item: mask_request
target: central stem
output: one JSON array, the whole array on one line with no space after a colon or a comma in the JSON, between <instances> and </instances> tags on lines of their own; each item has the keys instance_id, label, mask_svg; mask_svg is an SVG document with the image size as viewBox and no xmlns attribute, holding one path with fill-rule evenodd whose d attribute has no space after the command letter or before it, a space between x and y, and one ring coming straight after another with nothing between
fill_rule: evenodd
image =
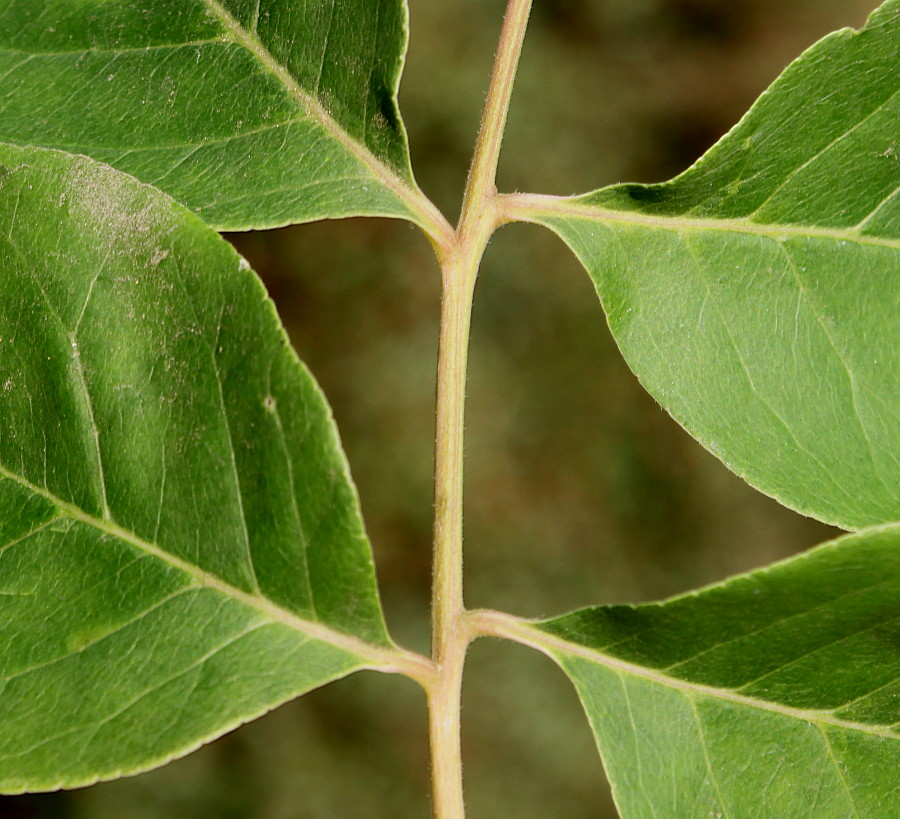
<instances>
[{"instance_id":1,"label":"central stem","mask_svg":"<svg viewBox=\"0 0 900 819\"><path fill-rule=\"evenodd\" d=\"M460 737L461 681L466 650L470 639L463 600L462 551L463 433L467 351L472 300L478 262L471 259L460 244L442 267L443 283L437 386L437 416L435 462L435 519L432 600L432 658L437 673L429 695L429 706L434 812L439 819L458 819L464 815Z\"/></svg>"},{"instance_id":2,"label":"central stem","mask_svg":"<svg viewBox=\"0 0 900 819\"><path fill-rule=\"evenodd\" d=\"M438 247L442 274L441 326L438 358L436 415L434 564L432 595L432 657L436 674L428 690L434 814L437 819L460 819L464 816L460 732L461 686L465 654L473 635L463 601L463 488L464 414L467 358L472 304L478 269L489 238L502 221L495 184L499 153L516 70L530 12L531 0L509 0L464 198L459 225L452 241Z\"/></svg>"}]
</instances>

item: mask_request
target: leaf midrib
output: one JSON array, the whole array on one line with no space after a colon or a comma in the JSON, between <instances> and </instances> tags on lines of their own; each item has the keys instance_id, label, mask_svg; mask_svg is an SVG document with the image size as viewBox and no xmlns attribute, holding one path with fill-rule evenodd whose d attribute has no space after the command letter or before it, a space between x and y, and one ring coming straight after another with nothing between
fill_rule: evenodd
<instances>
[{"instance_id":1,"label":"leaf midrib","mask_svg":"<svg viewBox=\"0 0 900 819\"><path fill-rule=\"evenodd\" d=\"M822 227L794 224L761 224L745 218L726 219L710 217L702 218L650 215L634 211L621 210L579 203L577 199L539 194L507 194L502 197L504 211L513 220L542 223L544 219L562 216L587 221L598 221L629 224L678 232L691 231L714 231L738 233L780 240L790 237L830 239L900 251L900 239L868 235L849 229Z\"/></svg>"},{"instance_id":2,"label":"leaf midrib","mask_svg":"<svg viewBox=\"0 0 900 819\"><path fill-rule=\"evenodd\" d=\"M485 626L483 632L512 639L541 651L559 663L565 658L557 655L575 656L606 667L620 674L625 673L656 683L689 695L696 694L774 713L818 725L825 725L894 740L900 739L900 734L890 726L880 726L840 719L823 710L803 709L740 694L732 690L675 678L656 670L627 661L561 638L542 630L534 623L513 616L491 611L473 612L473 620Z\"/></svg>"},{"instance_id":3,"label":"leaf midrib","mask_svg":"<svg viewBox=\"0 0 900 819\"><path fill-rule=\"evenodd\" d=\"M417 188L408 184L391 168L375 156L368 147L352 137L325 108L318 99L303 88L283 65L278 62L263 44L257 35L248 31L216 0L204 0L205 4L232 36L234 42L250 51L270 73L274 75L310 115L322 125L335 140L339 142L371 171L378 181L392 192L423 222L422 227L434 232L434 239L446 239L453 230L435 207Z\"/></svg>"},{"instance_id":4,"label":"leaf midrib","mask_svg":"<svg viewBox=\"0 0 900 819\"><path fill-rule=\"evenodd\" d=\"M546 646L553 651L559 651L593 661L622 673L630 674L684 693L697 694L747 707L757 708L814 724L824 724L847 730L852 730L889 739L900 739L900 735L889 726L879 726L845 720L829 715L825 710L803 709L740 694L731 690L671 677L656 670L641 666L559 638L550 637Z\"/></svg>"},{"instance_id":5,"label":"leaf midrib","mask_svg":"<svg viewBox=\"0 0 900 819\"><path fill-rule=\"evenodd\" d=\"M156 557L193 578L198 585L214 590L267 616L274 622L287 626L313 639L325 642L335 647L357 655L368 662L368 667L384 671L396 670L410 659L401 649L378 646L320 623L306 620L276 604L265 596L248 593L226 582L220 578L170 553L158 545L140 537L110 520L98 518L69 503L0 464L0 476L9 479L53 504L61 514L121 540L151 556Z\"/></svg>"}]
</instances>

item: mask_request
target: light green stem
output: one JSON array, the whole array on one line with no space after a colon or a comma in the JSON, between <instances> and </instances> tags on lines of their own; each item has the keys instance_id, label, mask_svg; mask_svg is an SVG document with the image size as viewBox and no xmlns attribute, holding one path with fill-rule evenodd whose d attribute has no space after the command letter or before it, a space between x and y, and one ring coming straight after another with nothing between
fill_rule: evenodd
<instances>
[{"instance_id":1,"label":"light green stem","mask_svg":"<svg viewBox=\"0 0 900 819\"><path fill-rule=\"evenodd\" d=\"M463 599L463 457L465 386L471 310L477 272L489 238L503 220L495 187L496 169L514 80L531 6L531 0L509 0L458 226L453 241L438 248L442 273L442 305L437 380L434 556L432 604L432 654L436 675L428 691L431 746L434 817L438 819L462 819L464 812L460 733L460 712L462 673L466 650L472 638Z\"/></svg>"}]
</instances>

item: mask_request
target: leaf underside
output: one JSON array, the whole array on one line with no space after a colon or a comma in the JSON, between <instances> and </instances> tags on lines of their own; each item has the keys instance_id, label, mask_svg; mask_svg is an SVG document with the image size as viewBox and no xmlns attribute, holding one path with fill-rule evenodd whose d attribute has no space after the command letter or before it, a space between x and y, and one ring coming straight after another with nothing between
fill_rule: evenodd
<instances>
[{"instance_id":1,"label":"leaf underside","mask_svg":"<svg viewBox=\"0 0 900 819\"><path fill-rule=\"evenodd\" d=\"M754 486L800 512L851 530L900 519L900 148L900 1L891 0L874 13L863 31L836 31L798 58L756 103L742 121L689 170L671 182L654 185L619 185L580 197L530 205L526 217L552 228L572 247L594 280L613 333L626 359L645 387L703 445Z\"/></svg>"},{"instance_id":2,"label":"leaf underside","mask_svg":"<svg viewBox=\"0 0 900 819\"><path fill-rule=\"evenodd\" d=\"M215 232L160 192L93 160L48 150L0 147L0 457L0 791L13 792L79 785L158 765L283 701L365 665L373 647L388 645L376 589L371 552L329 409L315 383L294 355L261 284L242 259Z\"/></svg>"},{"instance_id":3,"label":"leaf underside","mask_svg":"<svg viewBox=\"0 0 900 819\"><path fill-rule=\"evenodd\" d=\"M0 790L8 792L75 786L153 767L302 692L370 664L373 651L389 647L357 500L326 403L294 355L258 280L205 223L232 230L359 214L417 218L410 204L417 194L395 97L407 38L404 0L109 0L86 9L81 0L0 0L0 141L66 150L0 146L0 611ZM851 529L900 518L900 196L900 148L897 144L900 0L888 0L862 32L837 32L795 61L733 131L692 168L668 184L619 186L530 208L527 217L558 232L589 269L623 354L646 387L692 434L746 480L795 509ZM580 691L624 816L888 817L900 799L900 630L900 528L883 526L841 539L800 558L655 606L593 608L534 626ZM159 187L201 217L187 211L119 170Z\"/></svg>"},{"instance_id":4,"label":"leaf underside","mask_svg":"<svg viewBox=\"0 0 900 819\"><path fill-rule=\"evenodd\" d=\"M754 816L891 819L900 804L900 554L900 526L888 526L846 536L799 557L660 604L590 608L535 626L557 638L548 649L576 686L592 726L623 818L646 817Z\"/></svg>"},{"instance_id":5,"label":"leaf underside","mask_svg":"<svg viewBox=\"0 0 900 819\"><path fill-rule=\"evenodd\" d=\"M412 217L405 201L416 190L409 164L406 137L395 100L407 39L406 5L402 0L315 0L298 4L289 0L110 0L87 7L82 0L0 0L0 142L57 148L94 157L161 188L219 229L243 230L329 217L368 215Z\"/></svg>"}]
</instances>

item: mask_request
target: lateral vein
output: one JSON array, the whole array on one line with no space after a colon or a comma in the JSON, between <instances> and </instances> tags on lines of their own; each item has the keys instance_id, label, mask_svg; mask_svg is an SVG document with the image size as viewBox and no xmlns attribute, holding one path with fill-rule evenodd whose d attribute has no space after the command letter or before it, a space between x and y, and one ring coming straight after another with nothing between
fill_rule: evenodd
<instances>
[{"instance_id":1,"label":"lateral vein","mask_svg":"<svg viewBox=\"0 0 900 819\"><path fill-rule=\"evenodd\" d=\"M167 551L157 544L145 540L114 522L93 516L0 464L0 476L7 478L51 502L66 516L127 543L136 548L163 561L190 576L198 583L259 611L273 620L315 639L361 657L369 663L369 667L381 670L401 670L401 674L411 671L413 663L420 667L421 662L416 662L416 657L400 649L377 646L324 625L306 620L283 608L262 595L252 594L241 589Z\"/></svg>"}]
</instances>

